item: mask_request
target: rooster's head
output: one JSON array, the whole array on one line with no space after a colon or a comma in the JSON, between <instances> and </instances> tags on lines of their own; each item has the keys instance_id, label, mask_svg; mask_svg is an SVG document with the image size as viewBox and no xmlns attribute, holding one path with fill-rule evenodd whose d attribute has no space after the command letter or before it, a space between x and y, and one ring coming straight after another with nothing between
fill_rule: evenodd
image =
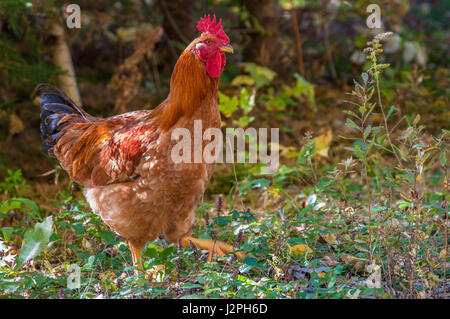
<instances>
[{"instance_id":1,"label":"rooster's head","mask_svg":"<svg viewBox=\"0 0 450 319\"><path fill-rule=\"evenodd\" d=\"M206 72L213 78L219 77L226 63L225 52L233 53L233 49L230 44L230 40L225 33L221 24L221 18L217 24L215 14L212 21L209 14L207 17L206 15L202 18L201 18L197 25L197 29L202 33L193 43L193 49L195 53L206 65Z\"/></svg>"}]
</instances>

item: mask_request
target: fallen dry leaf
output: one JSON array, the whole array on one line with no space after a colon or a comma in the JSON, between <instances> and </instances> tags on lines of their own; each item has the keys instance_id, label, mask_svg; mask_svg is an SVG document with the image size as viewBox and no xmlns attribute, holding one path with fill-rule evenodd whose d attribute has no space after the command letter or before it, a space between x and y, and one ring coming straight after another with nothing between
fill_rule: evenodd
<instances>
[{"instance_id":1,"label":"fallen dry leaf","mask_svg":"<svg viewBox=\"0 0 450 319\"><path fill-rule=\"evenodd\" d=\"M369 266L368 264L367 268L367 272L371 273L370 276L363 282L370 288L381 288L381 266L376 264L374 260Z\"/></svg>"},{"instance_id":2,"label":"fallen dry leaf","mask_svg":"<svg viewBox=\"0 0 450 319\"><path fill-rule=\"evenodd\" d=\"M328 152L332 139L332 130L330 129L324 134L320 135L313 139L311 140L316 143L315 144L315 149L317 154L322 155L320 156L328 157Z\"/></svg>"},{"instance_id":3,"label":"fallen dry leaf","mask_svg":"<svg viewBox=\"0 0 450 319\"><path fill-rule=\"evenodd\" d=\"M445 260L447 255L447 253L445 249L442 249L439 255L439 258Z\"/></svg>"},{"instance_id":4,"label":"fallen dry leaf","mask_svg":"<svg viewBox=\"0 0 450 319\"><path fill-rule=\"evenodd\" d=\"M11 136L17 134L21 133L24 129L24 126L22 121L18 116L13 113L11 113L9 117L9 133Z\"/></svg>"},{"instance_id":5,"label":"fallen dry leaf","mask_svg":"<svg viewBox=\"0 0 450 319\"><path fill-rule=\"evenodd\" d=\"M335 235L330 232L326 233L328 234L322 235L321 236L327 243L331 245L335 245L339 243L338 242Z\"/></svg>"},{"instance_id":6,"label":"fallen dry leaf","mask_svg":"<svg viewBox=\"0 0 450 319\"><path fill-rule=\"evenodd\" d=\"M335 259L329 256L323 256L323 259L326 264L331 266L334 265L338 264L338 261Z\"/></svg>"},{"instance_id":7,"label":"fallen dry leaf","mask_svg":"<svg viewBox=\"0 0 450 319\"><path fill-rule=\"evenodd\" d=\"M307 253L308 256L312 256L313 251L308 245L302 244L296 244L298 245L290 246L289 247L290 253L293 254L297 254L304 255Z\"/></svg>"},{"instance_id":8,"label":"fallen dry leaf","mask_svg":"<svg viewBox=\"0 0 450 319\"><path fill-rule=\"evenodd\" d=\"M162 263L162 265L154 265L152 268L145 271L145 279L149 279L149 277L153 279L151 280L154 282L163 282L165 273L165 267Z\"/></svg>"}]
</instances>

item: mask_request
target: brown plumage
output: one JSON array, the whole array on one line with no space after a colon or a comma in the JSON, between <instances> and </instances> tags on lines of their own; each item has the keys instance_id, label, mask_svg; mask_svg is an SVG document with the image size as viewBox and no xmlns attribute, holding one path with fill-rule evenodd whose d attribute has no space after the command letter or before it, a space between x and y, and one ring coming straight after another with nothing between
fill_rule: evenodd
<instances>
[{"instance_id":1,"label":"brown plumage","mask_svg":"<svg viewBox=\"0 0 450 319\"><path fill-rule=\"evenodd\" d=\"M195 217L194 210L200 200L214 169L215 163L174 163L171 158L171 149L178 142L170 138L175 128L184 128L193 132L194 120L201 120L203 130L220 127L220 115L217 104L218 78L225 65L224 52L232 52L229 42L220 25L205 17L199 23L198 29L204 32L184 50L175 66L171 79L169 96L155 110L144 110L126 113L108 118L92 117L76 105L59 89L49 90L50 85L41 85L37 88L41 101L41 129L43 140L43 151L57 158L72 180L84 186L83 193L94 212L98 213L109 227L129 241L135 265L139 259L141 250L146 244L161 235L175 244L180 240L184 246L189 246L190 242L199 247L221 256L232 251L232 247L224 243L201 240L189 237Z\"/></svg>"}]
</instances>

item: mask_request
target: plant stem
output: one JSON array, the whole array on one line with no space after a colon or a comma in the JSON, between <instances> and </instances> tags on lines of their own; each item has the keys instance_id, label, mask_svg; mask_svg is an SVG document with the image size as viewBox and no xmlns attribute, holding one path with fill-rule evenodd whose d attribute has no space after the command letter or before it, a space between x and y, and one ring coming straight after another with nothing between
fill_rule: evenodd
<instances>
[{"instance_id":1,"label":"plant stem","mask_svg":"<svg viewBox=\"0 0 450 319\"><path fill-rule=\"evenodd\" d=\"M443 298L446 299L447 295L447 271L448 239L448 212L449 214L448 207L448 203L445 198L445 196L447 192L447 188L445 185L445 183L448 183L448 172L447 165L444 165L445 177L444 182L444 197L446 208L445 214L444 229L445 244L444 247L445 251L444 262L444 270L443 291Z\"/></svg>"},{"instance_id":2,"label":"plant stem","mask_svg":"<svg viewBox=\"0 0 450 319\"><path fill-rule=\"evenodd\" d=\"M369 185L368 172L367 149L367 144L365 130L365 118L363 114L361 124L361 128L363 143L364 150L363 154L364 158L363 157L364 164L363 162L364 168L365 180L368 196L368 207L369 221L368 225L369 235L369 264L372 264L372 234L371 225L372 221L371 208L371 193ZM364 105L365 107L367 103L367 99L365 96L364 101Z\"/></svg>"},{"instance_id":3,"label":"plant stem","mask_svg":"<svg viewBox=\"0 0 450 319\"><path fill-rule=\"evenodd\" d=\"M378 75L377 60L375 55L373 64L375 72L374 72L377 91L378 101L383 117L385 130L386 132L386 136L394 154L398 162L400 168L404 167L403 166L399 157L394 147L390 137L390 132L388 127L387 120L382 102L380 88L379 73Z\"/></svg>"},{"instance_id":4,"label":"plant stem","mask_svg":"<svg viewBox=\"0 0 450 319\"><path fill-rule=\"evenodd\" d=\"M371 194L369 186L367 160L367 152L366 147L367 149L365 138L363 139L364 145L364 160L365 178L366 186L368 194L368 205L369 223L368 227L369 231L369 262L371 265L372 261L372 234L371 225L372 221L371 210Z\"/></svg>"}]
</instances>

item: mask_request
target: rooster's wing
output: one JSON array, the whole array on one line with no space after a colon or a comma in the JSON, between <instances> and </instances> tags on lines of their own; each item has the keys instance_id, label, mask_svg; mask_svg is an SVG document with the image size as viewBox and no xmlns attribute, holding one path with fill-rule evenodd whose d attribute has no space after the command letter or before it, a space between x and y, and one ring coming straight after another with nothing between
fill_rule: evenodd
<instances>
[{"instance_id":1,"label":"rooster's wing","mask_svg":"<svg viewBox=\"0 0 450 319\"><path fill-rule=\"evenodd\" d=\"M72 180L84 186L98 186L127 181L132 179L143 154L148 148L151 143L157 139L159 130L147 118L151 112L146 110L130 112L108 118L100 118L92 117L77 106L59 89L51 87L54 92L47 91L50 86L38 87L38 91L47 90L40 93L41 111L41 130L43 141L42 149L49 155L57 158Z\"/></svg>"}]
</instances>

